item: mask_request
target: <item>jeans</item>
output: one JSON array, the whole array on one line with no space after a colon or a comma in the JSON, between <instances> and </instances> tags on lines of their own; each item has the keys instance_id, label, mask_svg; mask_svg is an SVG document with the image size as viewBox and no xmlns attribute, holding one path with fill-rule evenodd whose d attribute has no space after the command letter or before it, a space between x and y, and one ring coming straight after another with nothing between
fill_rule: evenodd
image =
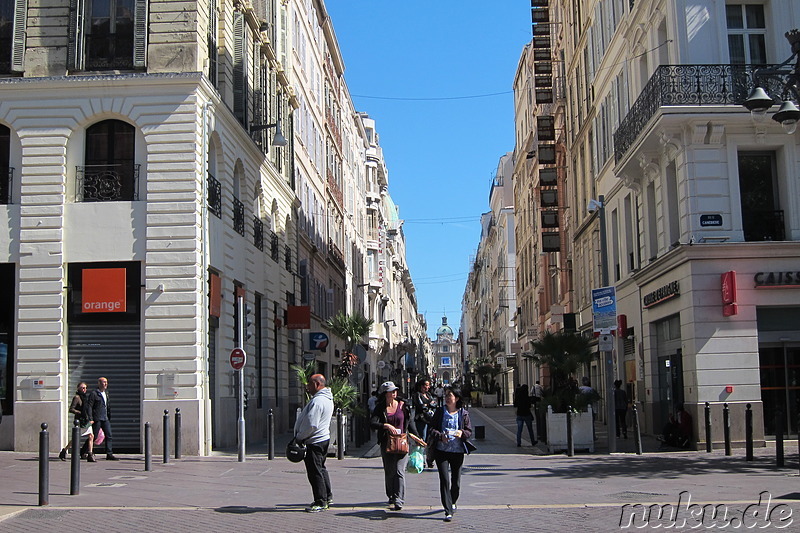
<instances>
[{"instance_id":1,"label":"jeans","mask_svg":"<svg viewBox=\"0 0 800 533\"><path fill-rule=\"evenodd\" d=\"M307 444L307 450L304 460L307 472L308 479L311 486L315 505L325 505L333 497L329 475L325 465L330 439L319 443Z\"/></svg>"},{"instance_id":2,"label":"jeans","mask_svg":"<svg viewBox=\"0 0 800 533\"><path fill-rule=\"evenodd\" d=\"M528 432L530 439L532 445L536 443L533 428L532 429L533 415L529 416L517 416L516 419L517 425L517 429L516 438L517 446L521 446L521 439L523 428L523 424L527 426Z\"/></svg>"},{"instance_id":3,"label":"jeans","mask_svg":"<svg viewBox=\"0 0 800 533\"><path fill-rule=\"evenodd\" d=\"M385 489L389 502L398 504L402 506L404 502L405 484L405 471L408 460L408 454L395 454L387 453L382 450L381 454L383 463L385 479Z\"/></svg>"},{"instance_id":4,"label":"jeans","mask_svg":"<svg viewBox=\"0 0 800 533\"><path fill-rule=\"evenodd\" d=\"M439 450L435 450L435 460L439 476L441 501L446 514L453 515L453 506L456 504L460 494L460 484L461 470L463 463L465 454L461 453L446 452Z\"/></svg>"},{"instance_id":5,"label":"jeans","mask_svg":"<svg viewBox=\"0 0 800 533\"><path fill-rule=\"evenodd\" d=\"M616 419L616 436L619 437L621 430L624 437L627 438L627 426L626 421L627 409L615 409Z\"/></svg>"}]
</instances>

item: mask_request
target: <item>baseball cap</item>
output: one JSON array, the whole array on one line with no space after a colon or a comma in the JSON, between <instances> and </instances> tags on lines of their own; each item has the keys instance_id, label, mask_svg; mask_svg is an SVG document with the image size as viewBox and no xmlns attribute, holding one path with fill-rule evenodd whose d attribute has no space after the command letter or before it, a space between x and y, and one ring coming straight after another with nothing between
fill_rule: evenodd
<instances>
[{"instance_id":1,"label":"baseball cap","mask_svg":"<svg viewBox=\"0 0 800 533\"><path fill-rule=\"evenodd\" d=\"M392 381L388 381L383 383L382 383L379 388L379 394L382 394L388 392L395 391L393 390L398 390L398 388Z\"/></svg>"}]
</instances>

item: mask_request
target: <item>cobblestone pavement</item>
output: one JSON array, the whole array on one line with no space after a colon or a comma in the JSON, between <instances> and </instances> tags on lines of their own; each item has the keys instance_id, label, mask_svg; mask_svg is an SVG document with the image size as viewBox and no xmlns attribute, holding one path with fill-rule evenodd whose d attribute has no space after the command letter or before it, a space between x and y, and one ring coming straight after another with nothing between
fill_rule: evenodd
<instances>
[{"instance_id":1,"label":"cobblestone pavement","mask_svg":"<svg viewBox=\"0 0 800 533\"><path fill-rule=\"evenodd\" d=\"M385 531L389 528L416 531L443 526L455 531L564 531L579 527L581 532L647 529L657 525L675 531L714 529L759 529L762 525L800 531L800 495L796 441L786 442L786 468L774 467L774 447L758 448L754 462L745 462L743 449L726 458L722 451L630 454L544 455L543 446L516 448L510 408L472 410L475 421L486 426L486 439L477 442L480 450L466 459L458 510L453 523L443 524L436 470L407 475L406 508L398 512L386 510L381 460L368 445L342 460L328 459L336 503L320 515L302 511L312 498L302 463L294 464L279 456L271 461L256 451L240 464L235 453L186 458L163 464L154 456L152 471L145 472L142 457L124 456L117 462L82 463L80 495L69 496L70 463L51 457L49 506L38 507L38 463L34 453L0 452L0 532L44 532L95 529L111 532L163 530L172 532L233 531ZM671 507L664 507L660 521L657 506L645 521L645 508L634 504L672 505L680 510L670 516ZM714 504L702 516L702 504Z\"/></svg>"}]
</instances>

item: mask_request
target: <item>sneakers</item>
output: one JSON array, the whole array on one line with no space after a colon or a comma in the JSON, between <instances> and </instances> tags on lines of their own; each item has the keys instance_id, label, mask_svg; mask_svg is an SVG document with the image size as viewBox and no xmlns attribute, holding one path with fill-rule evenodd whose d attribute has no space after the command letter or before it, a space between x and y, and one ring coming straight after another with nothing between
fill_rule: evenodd
<instances>
[{"instance_id":1,"label":"sneakers","mask_svg":"<svg viewBox=\"0 0 800 533\"><path fill-rule=\"evenodd\" d=\"M329 508L327 502L323 504L321 504L313 503L309 506L305 508L305 511L309 513L315 513L327 510Z\"/></svg>"},{"instance_id":2,"label":"sneakers","mask_svg":"<svg viewBox=\"0 0 800 533\"><path fill-rule=\"evenodd\" d=\"M96 459L94 453L90 453L92 454L88 454L87 457L88 462L96 462Z\"/></svg>"},{"instance_id":3,"label":"sneakers","mask_svg":"<svg viewBox=\"0 0 800 533\"><path fill-rule=\"evenodd\" d=\"M399 511L403 509L403 505L399 503L394 503L392 510L397 511Z\"/></svg>"},{"instance_id":4,"label":"sneakers","mask_svg":"<svg viewBox=\"0 0 800 533\"><path fill-rule=\"evenodd\" d=\"M67 450L68 449L64 448L60 451L58 458L62 461L66 461Z\"/></svg>"},{"instance_id":5,"label":"sneakers","mask_svg":"<svg viewBox=\"0 0 800 533\"><path fill-rule=\"evenodd\" d=\"M107 460L114 461L118 461L119 459L112 454L107 454L106 459Z\"/></svg>"},{"instance_id":6,"label":"sneakers","mask_svg":"<svg viewBox=\"0 0 800 533\"><path fill-rule=\"evenodd\" d=\"M454 517L450 514L445 513L444 522L451 522L453 518Z\"/></svg>"}]
</instances>

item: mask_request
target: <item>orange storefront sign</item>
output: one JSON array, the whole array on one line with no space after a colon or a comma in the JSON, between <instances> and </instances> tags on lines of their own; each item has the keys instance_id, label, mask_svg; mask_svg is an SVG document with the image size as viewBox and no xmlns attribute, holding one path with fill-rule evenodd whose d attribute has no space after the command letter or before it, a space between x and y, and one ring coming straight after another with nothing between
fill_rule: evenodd
<instances>
[{"instance_id":1,"label":"orange storefront sign","mask_svg":"<svg viewBox=\"0 0 800 533\"><path fill-rule=\"evenodd\" d=\"M82 274L82 313L126 312L126 268L106 268L104 269L83 269Z\"/></svg>"}]
</instances>

